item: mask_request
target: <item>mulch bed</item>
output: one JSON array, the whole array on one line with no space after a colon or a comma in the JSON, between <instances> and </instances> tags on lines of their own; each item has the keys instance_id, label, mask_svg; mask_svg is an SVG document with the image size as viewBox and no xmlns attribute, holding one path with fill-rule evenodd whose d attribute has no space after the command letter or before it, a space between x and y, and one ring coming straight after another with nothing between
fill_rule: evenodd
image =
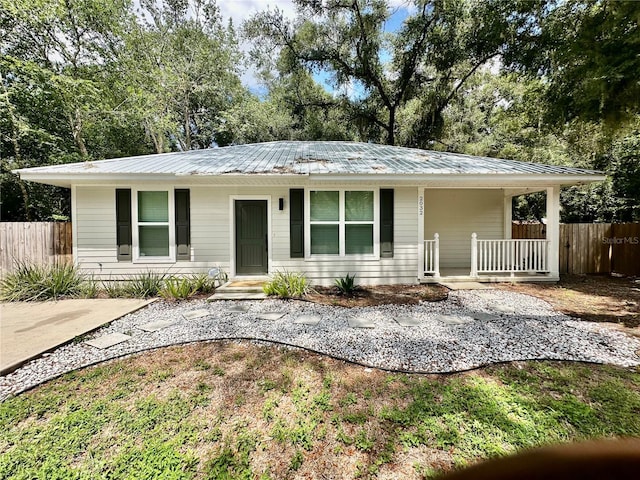
<instances>
[{"instance_id":1,"label":"mulch bed","mask_svg":"<svg viewBox=\"0 0 640 480\"><path fill-rule=\"evenodd\" d=\"M354 307L373 306L388 304L417 304L422 301L442 301L447 299L449 290L441 285L383 285L379 286L360 287L350 296L342 295L336 287L316 287L304 298L309 301L320 304L341 306L350 308Z\"/></svg>"},{"instance_id":2,"label":"mulch bed","mask_svg":"<svg viewBox=\"0 0 640 480\"><path fill-rule=\"evenodd\" d=\"M498 288L506 289L534 296L547 301L557 310L571 316L580 318L587 321L610 323L616 324L621 327L636 331L628 333L640 334L640 284L636 279L603 275L562 275L560 282L552 284L536 283L498 284Z\"/></svg>"}]
</instances>

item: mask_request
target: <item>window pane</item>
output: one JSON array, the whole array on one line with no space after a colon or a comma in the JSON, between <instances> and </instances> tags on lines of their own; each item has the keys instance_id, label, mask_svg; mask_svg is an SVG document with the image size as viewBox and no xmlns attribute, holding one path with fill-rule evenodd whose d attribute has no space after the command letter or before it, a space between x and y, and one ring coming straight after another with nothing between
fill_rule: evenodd
<instances>
[{"instance_id":1,"label":"window pane","mask_svg":"<svg viewBox=\"0 0 640 480\"><path fill-rule=\"evenodd\" d=\"M345 254L373 254L373 225L368 224L364 225L359 225L349 224L345 226Z\"/></svg>"},{"instance_id":2,"label":"window pane","mask_svg":"<svg viewBox=\"0 0 640 480\"><path fill-rule=\"evenodd\" d=\"M345 221L373 221L374 210L373 199L373 191L345 191Z\"/></svg>"},{"instance_id":3,"label":"window pane","mask_svg":"<svg viewBox=\"0 0 640 480\"><path fill-rule=\"evenodd\" d=\"M168 192L164 191L140 191L138 194L138 220L141 222L168 222Z\"/></svg>"},{"instance_id":4,"label":"window pane","mask_svg":"<svg viewBox=\"0 0 640 480\"><path fill-rule=\"evenodd\" d=\"M339 225L312 224L311 227L311 254L339 254Z\"/></svg>"},{"instance_id":5,"label":"window pane","mask_svg":"<svg viewBox=\"0 0 640 480\"><path fill-rule=\"evenodd\" d=\"M335 191L310 191L310 221L339 221L339 192Z\"/></svg>"},{"instance_id":6,"label":"window pane","mask_svg":"<svg viewBox=\"0 0 640 480\"><path fill-rule=\"evenodd\" d=\"M139 236L140 256L148 256L169 257L169 226L139 226Z\"/></svg>"}]
</instances>

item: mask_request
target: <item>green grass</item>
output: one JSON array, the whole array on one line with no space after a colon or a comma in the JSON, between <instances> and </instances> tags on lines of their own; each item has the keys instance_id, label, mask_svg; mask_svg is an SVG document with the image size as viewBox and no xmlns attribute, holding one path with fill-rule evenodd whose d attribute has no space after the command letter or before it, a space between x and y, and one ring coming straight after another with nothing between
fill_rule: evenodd
<instances>
[{"instance_id":1,"label":"green grass","mask_svg":"<svg viewBox=\"0 0 640 480\"><path fill-rule=\"evenodd\" d=\"M203 344L166 349L72 373L32 391L0 403L0 478L170 478L275 478L346 475L351 478L375 478L379 473L399 477L427 478L455 466L540 445L604 437L640 435L640 375L637 370L581 364L542 362L497 366L465 374L446 376L425 376L382 373L299 352L235 344Z\"/></svg>"}]
</instances>

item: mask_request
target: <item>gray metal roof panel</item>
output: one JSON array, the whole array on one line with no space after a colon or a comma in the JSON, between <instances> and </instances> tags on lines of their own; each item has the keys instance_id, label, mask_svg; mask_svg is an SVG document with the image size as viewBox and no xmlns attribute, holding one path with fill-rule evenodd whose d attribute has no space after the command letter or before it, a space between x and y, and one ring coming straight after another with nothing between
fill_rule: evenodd
<instances>
[{"instance_id":1,"label":"gray metal roof panel","mask_svg":"<svg viewBox=\"0 0 640 480\"><path fill-rule=\"evenodd\" d=\"M351 142L306 142L279 141L182 152L178 152L32 168L24 171L52 174L120 174L215 175L236 174L240 175L259 174L298 174L302 175L325 174L400 174L531 174L592 175L600 172L569 167L523 162L513 160L473 156L454 153L422 150L403 147Z\"/></svg>"}]
</instances>

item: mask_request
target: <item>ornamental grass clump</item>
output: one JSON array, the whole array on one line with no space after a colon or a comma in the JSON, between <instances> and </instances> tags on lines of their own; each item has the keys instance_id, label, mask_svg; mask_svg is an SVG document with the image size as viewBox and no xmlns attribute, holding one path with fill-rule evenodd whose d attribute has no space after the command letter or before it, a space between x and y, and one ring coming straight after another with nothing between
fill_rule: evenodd
<instances>
[{"instance_id":1,"label":"ornamental grass clump","mask_svg":"<svg viewBox=\"0 0 640 480\"><path fill-rule=\"evenodd\" d=\"M58 263L50 265L37 265L24 262L18 262L14 271L7 274L0 282L0 301L32 301L52 299L57 299L63 297L71 297L86 296L86 285L88 280L80 273L75 265L67 263Z\"/></svg>"},{"instance_id":2,"label":"ornamental grass clump","mask_svg":"<svg viewBox=\"0 0 640 480\"><path fill-rule=\"evenodd\" d=\"M159 296L166 300L182 300L190 297L196 293L193 283L190 278L185 277L181 278L177 277L171 277L166 279L162 287L159 292Z\"/></svg>"},{"instance_id":3,"label":"ornamental grass clump","mask_svg":"<svg viewBox=\"0 0 640 480\"><path fill-rule=\"evenodd\" d=\"M345 277L335 279L334 283L340 294L347 296L351 296L357 291L358 287L355 282L356 275L351 276L347 273Z\"/></svg>"},{"instance_id":4,"label":"ornamental grass clump","mask_svg":"<svg viewBox=\"0 0 640 480\"><path fill-rule=\"evenodd\" d=\"M164 284L165 274L155 273L157 272L148 271L138 275L123 284L124 296L134 298L146 298L158 296L158 295Z\"/></svg>"},{"instance_id":5,"label":"ornamental grass clump","mask_svg":"<svg viewBox=\"0 0 640 480\"><path fill-rule=\"evenodd\" d=\"M300 298L307 294L309 290L308 280L304 274L295 272L288 272L287 271L274 273L271 280L263 285L263 290L266 295L273 296L277 296L281 298Z\"/></svg>"}]
</instances>

